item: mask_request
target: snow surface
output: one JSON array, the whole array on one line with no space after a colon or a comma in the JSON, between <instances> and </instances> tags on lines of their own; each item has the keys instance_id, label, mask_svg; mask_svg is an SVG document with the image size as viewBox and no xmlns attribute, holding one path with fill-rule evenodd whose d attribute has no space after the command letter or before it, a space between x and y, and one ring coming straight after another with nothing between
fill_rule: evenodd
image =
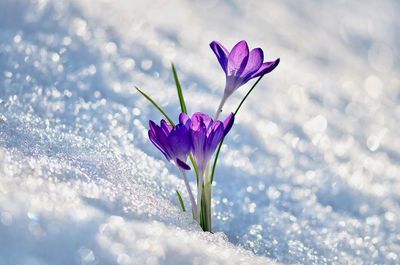
<instances>
[{"instance_id":1,"label":"snow surface","mask_svg":"<svg viewBox=\"0 0 400 265\"><path fill-rule=\"evenodd\" d=\"M400 104L399 54L400 40L399 1L190 1L178 0L134 1L82 0L58 1L36 0L0 0L0 265L17 264L372 264L400 264ZM176 171L148 141L146 127L149 119L159 120L161 116L133 89L135 84L148 92L173 115L180 111L168 64L174 60L179 73L190 110L214 113L222 94L224 75L207 44L214 38L230 47L241 38L264 49L267 59L282 58L279 67L262 81L243 107L224 146L216 177L214 215L215 234L203 233L189 215L180 211L174 189L179 188L188 204L183 183ZM235 108L249 85L234 94L225 107L224 115Z\"/></svg>"}]
</instances>

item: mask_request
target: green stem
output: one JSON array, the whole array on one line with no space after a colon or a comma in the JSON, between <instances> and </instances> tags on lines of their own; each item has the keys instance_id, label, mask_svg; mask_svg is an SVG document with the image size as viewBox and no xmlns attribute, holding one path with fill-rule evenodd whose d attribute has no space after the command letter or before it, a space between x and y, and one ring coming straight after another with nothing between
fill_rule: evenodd
<instances>
[{"instance_id":1,"label":"green stem","mask_svg":"<svg viewBox=\"0 0 400 265\"><path fill-rule=\"evenodd\" d=\"M203 211L202 210L202 204L203 184L204 172L200 172L198 180L197 191L197 204L198 206L196 216L197 222L198 220L201 225L202 216L201 215Z\"/></svg>"},{"instance_id":2,"label":"green stem","mask_svg":"<svg viewBox=\"0 0 400 265\"><path fill-rule=\"evenodd\" d=\"M206 192L206 188L205 186L202 193L201 212L201 222L200 224L203 230L203 231L212 232L211 213L211 195L207 190Z\"/></svg>"},{"instance_id":3,"label":"green stem","mask_svg":"<svg viewBox=\"0 0 400 265\"><path fill-rule=\"evenodd\" d=\"M204 189L202 189L202 194L201 199L202 197L201 204L201 214L202 226L203 231L208 231L207 228L208 227L207 222L207 215L205 199Z\"/></svg>"},{"instance_id":4,"label":"green stem","mask_svg":"<svg viewBox=\"0 0 400 265\"><path fill-rule=\"evenodd\" d=\"M190 159L194 169L196 177L196 183L198 183L199 174L197 166L193 156L191 152L189 155L189 157Z\"/></svg>"},{"instance_id":5,"label":"green stem","mask_svg":"<svg viewBox=\"0 0 400 265\"><path fill-rule=\"evenodd\" d=\"M206 231L212 232L212 187L210 182L206 183L203 190L204 190L203 195L204 193L205 202L206 222L207 226L206 227Z\"/></svg>"},{"instance_id":6,"label":"green stem","mask_svg":"<svg viewBox=\"0 0 400 265\"><path fill-rule=\"evenodd\" d=\"M181 169L180 168L180 172L185 184L189 197L191 204L192 214L193 218L195 218L197 209L196 203L194 197L189 183L186 176L185 170ZM180 199L182 199L181 197Z\"/></svg>"},{"instance_id":7,"label":"green stem","mask_svg":"<svg viewBox=\"0 0 400 265\"><path fill-rule=\"evenodd\" d=\"M203 179L204 179L201 191L201 226L204 232L205 231L212 232L212 186L210 180L210 168L209 164L208 164L204 173Z\"/></svg>"}]
</instances>

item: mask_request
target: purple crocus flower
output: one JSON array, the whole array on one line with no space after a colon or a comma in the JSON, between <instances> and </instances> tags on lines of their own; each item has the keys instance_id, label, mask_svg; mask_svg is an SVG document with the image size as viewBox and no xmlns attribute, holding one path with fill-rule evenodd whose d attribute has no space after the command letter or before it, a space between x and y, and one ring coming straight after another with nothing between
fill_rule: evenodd
<instances>
[{"instance_id":1,"label":"purple crocus flower","mask_svg":"<svg viewBox=\"0 0 400 265\"><path fill-rule=\"evenodd\" d=\"M207 165L211 157L222 140L232 127L234 120L234 114L232 113L226 118L224 122L218 120L214 121L211 117L206 114L199 112L195 112L190 119L185 113L181 113L179 117L180 124L185 125L185 127L189 129L191 137L192 147L191 149L199 171L199 175L204 172Z\"/></svg>"},{"instance_id":2,"label":"purple crocus flower","mask_svg":"<svg viewBox=\"0 0 400 265\"><path fill-rule=\"evenodd\" d=\"M216 118L218 117L227 98L237 89L252 79L261 76L270 72L276 68L280 61L279 58L274 61L267 62L263 62L264 58L263 52L261 48L256 48L250 51L249 50L247 42L243 40L235 45L230 52L221 44L216 41L212 41L210 44L211 49L213 50L220 64L226 75L226 84L224 92L224 96L217 111Z\"/></svg>"},{"instance_id":3,"label":"purple crocus flower","mask_svg":"<svg viewBox=\"0 0 400 265\"><path fill-rule=\"evenodd\" d=\"M149 137L151 142L163 153L167 160L173 161L180 170L181 175L184 181L186 188L188 192L191 203L193 217L198 220L197 215L197 206L186 175L184 170L189 170L190 168L186 163L187 158L190 152L192 147L192 143L190 133L188 128L183 124L179 124L175 126L168 124L165 120L161 120L160 126L150 120L149 125L150 128L148 132Z\"/></svg>"},{"instance_id":4,"label":"purple crocus flower","mask_svg":"<svg viewBox=\"0 0 400 265\"><path fill-rule=\"evenodd\" d=\"M279 58L274 61L267 62L263 62L264 58L263 52L261 48L256 48L250 51L249 50L247 42L243 40L235 45L230 52L222 45L216 41L211 42L210 46L216 55L219 62L226 75L226 85L225 92L230 95L239 87L243 85L253 78L261 76L274 70L279 63L280 59Z\"/></svg>"},{"instance_id":5,"label":"purple crocus flower","mask_svg":"<svg viewBox=\"0 0 400 265\"><path fill-rule=\"evenodd\" d=\"M175 127L169 124L165 120L161 120L160 126L150 120L149 125L150 128L148 132L149 137L151 142L163 153L167 160L173 161L178 167L182 169L189 170L190 168L186 163L187 158L191 150L191 140L188 128L182 124L175 125Z\"/></svg>"},{"instance_id":6,"label":"purple crocus flower","mask_svg":"<svg viewBox=\"0 0 400 265\"><path fill-rule=\"evenodd\" d=\"M214 152L224 137L229 131L233 125L234 119L234 114L232 113L226 118L224 122L218 120L214 121L211 117L203 113L195 112L190 119L185 113L181 113L179 117L180 124L183 124L190 132L192 147L191 149L198 169L199 175L198 179L197 208L196 218L200 221L200 211L201 199L204 181L207 176L204 176L207 166Z\"/></svg>"}]
</instances>

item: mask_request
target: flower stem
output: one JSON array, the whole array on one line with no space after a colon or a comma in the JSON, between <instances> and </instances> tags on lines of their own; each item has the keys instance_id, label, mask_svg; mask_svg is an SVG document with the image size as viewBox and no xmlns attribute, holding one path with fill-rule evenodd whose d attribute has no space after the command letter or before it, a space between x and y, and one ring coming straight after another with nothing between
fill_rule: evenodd
<instances>
[{"instance_id":1,"label":"flower stem","mask_svg":"<svg viewBox=\"0 0 400 265\"><path fill-rule=\"evenodd\" d=\"M196 219L200 224L201 225L200 219L202 210L202 201L203 183L203 172L198 172L200 173L199 175L197 189L198 187L197 199L197 203L198 207L197 208Z\"/></svg>"},{"instance_id":2,"label":"flower stem","mask_svg":"<svg viewBox=\"0 0 400 265\"><path fill-rule=\"evenodd\" d=\"M196 218L197 208L197 206L191 189L188 181L186 175L185 171L182 169L180 169L180 172L184 181L186 188L188 192L191 203L192 208L192 212L193 218Z\"/></svg>"},{"instance_id":3,"label":"flower stem","mask_svg":"<svg viewBox=\"0 0 400 265\"><path fill-rule=\"evenodd\" d=\"M200 225L204 231L212 232L212 219L211 198L212 188L210 180L210 167L209 163L206 167L205 171L199 176L202 176L202 186L201 190L198 190L199 194L201 194L201 200L200 205L198 201L198 205L201 209L200 210Z\"/></svg>"},{"instance_id":4,"label":"flower stem","mask_svg":"<svg viewBox=\"0 0 400 265\"><path fill-rule=\"evenodd\" d=\"M200 226L202 227L203 231L207 231L207 218L206 214L207 214L205 202L204 191L204 186L202 192L201 210L201 221Z\"/></svg>"},{"instance_id":5,"label":"flower stem","mask_svg":"<svg viewBox=\"0 0 400 265\"><path fill-rule=\"evenodd\" d=\"M216 112L214 120L217 120L218 119L220 114L222 111L222 109L226 101L227 97L225 93L224 92L224 96L223 96Z\"/></svg>"},{"instance_id":6,"label":"flower stem","mask_svg":"<svg viewBox=\"0 0 400 265\"><path fill-rule=\"evenodd\" d=\"M205 183L203 191L204 203L205 207L204 208L206 223L204 231L212 232L212 191L212 187L210 182L206 182L208 183Z\"/></svg>"}]
</instances>

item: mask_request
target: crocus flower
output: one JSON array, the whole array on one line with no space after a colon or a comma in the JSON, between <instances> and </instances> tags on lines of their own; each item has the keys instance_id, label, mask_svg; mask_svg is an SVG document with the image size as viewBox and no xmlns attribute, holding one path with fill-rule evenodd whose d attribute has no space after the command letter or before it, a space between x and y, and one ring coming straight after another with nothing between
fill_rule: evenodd
<instances>
[{"instance_id":1,"label":"crocus flower","mask_svg":"<svg viewBox=\"0 0 400 265\"><path fill-rule=\"evenodd\" d=\"M174 127L166 122L167 121L161 119L160 126L150 120L149 125L150 128L148 132L149 137L151 142L163 153L167 160L173 161L177 166L188 171L190 168L186 163L186 161L191 149L191 141L188 129L185 125L179 124Z\"/></svg>"},{"instance_id":2,"label":"crocus flower","mask_svg":"<svg viewBox=\"0 0 400 265\"><path fill-rule=\"evenodd\" d=\"M191 137L192 147L192 152L196 162L199 172L204 172L205 169L211 157L222 140L224 136L228 133L232 126L234 121L234 114L232 113L226 118L224 122L218 120L214 121L211 117L206 114L199 112L195 112L190 119L185 113L181 113L179 117L180 124L184 125L189 129Z\"/></svg>"},{"instance_id":3,"label":"crocus flower","mask_svg":"<svg viewBox=\"0 0 400 265\"><path fill-rule=\"evenodd\" d=\"M188 192L191 203L193 216L195 219L197 212L197 206L195 200L185 173L185 170L189 170L190 168L186 163L187 158L190 152L192 147L192 143L190 133L188 128L183 124L179 124L175 126L168 124L165 120L161 120L160 126L150 120L149 125L150 128L148 132L149 137L151 142L163 153L167 160L174 162L179 169L182 177L185 183L186 188Z\"/></svg>"},{"instance_id":4,"label":"crocus flower","mask_svg":"<svg viewBox=\"0 0 400 265\"><path fill-rule=\"evenodd\" d=\"M235 45L230 52L221 44L216 41L212 41L210 44L211 49L213 50L220 64L226 75L226 84L223 98L217 112L216 119L223 108L222 107L228 97L237 89L252 79L261 76L270 72L276 68L280 60L279 58L273 61L267 62L263 62L264 58L263 52L261 48L256 48L250 51L246 42L247 41L242 40Z\"/></svg>"},{"instance_id":5,"label":"crocus flower","mask_svg":"<svg viewBox=\"0 0 400 265\"><path fill-rule=\"evenodd\" d=\"M184 124L189 129L191 137L192 147L192 152L198 168L199 176L198 181L197 208L197 212L196 216L199 221L200 211L202 188L205 176L204 177L205 170L211 158L211 157L222 140L232 127L234 120L234 114L232 113L226 118L224 122L218 120L214 121L211 117L203 113L195 112L190 119L186 114L182 113L179 118L180 124Z\"/></svg>"}]
</instances>

